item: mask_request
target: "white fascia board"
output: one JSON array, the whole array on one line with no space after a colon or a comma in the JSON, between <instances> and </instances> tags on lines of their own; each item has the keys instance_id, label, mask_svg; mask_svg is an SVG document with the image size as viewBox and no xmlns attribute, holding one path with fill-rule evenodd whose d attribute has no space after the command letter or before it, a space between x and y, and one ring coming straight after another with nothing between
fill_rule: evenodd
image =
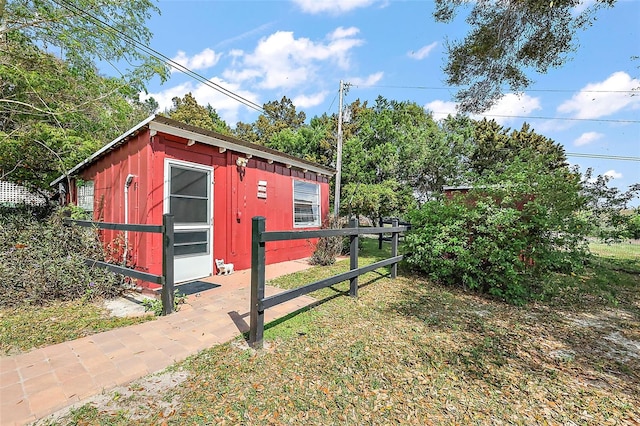
<instances>
[{"instance_id":1,"label":"white fascia board","mask_svg":"<svg viewBox=\"0 0 640 426\"><path fill-rule=\"evenodd\" d=\"M165 124L151 121L149 124L149 129L187 139L193 139L200 143L206 144L257 157L268 160L276 161L283 164L288 165L304 170L312 171L320 175L331 176L331 172L327 170L304 162L255 149L239 145L220 139L183 129L178 128Z\"/></svg>"},{"instance_id":2,"label":"white fascia board","mask_svg":"<svg viewBox=\"0 0 640 426\"><path fill-rule=\"evenodd\" d=\"M72 176L75 172L102 155L104 153L109 150L115 145L130 135L133 134L150 123L155 117L155 115L152 115L146 119L124 133L109 143L104 146L89 157L78 164L68 171L68 173L59 177L50 184L51 187L57 184L68 176Z\"/></svg>"}]
</instances>

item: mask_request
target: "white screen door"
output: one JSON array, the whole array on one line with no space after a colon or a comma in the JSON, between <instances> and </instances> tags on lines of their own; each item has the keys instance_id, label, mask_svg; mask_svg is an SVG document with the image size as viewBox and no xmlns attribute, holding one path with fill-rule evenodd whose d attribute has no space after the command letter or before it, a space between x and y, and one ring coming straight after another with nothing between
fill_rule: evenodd
<instances>
[{"instance_id":1,"label":"white screen door","mask_svg":"<svg viewBox=\"0 0 640 426\"><path fill-rule=\"evenodd\" d=\"M182 282L206 277L212 274L212 190L211 169L189 163L167 160L165 168L165 194L164 211L174 215L175 227L175 255L174 259L175 277L175 282Z\"/></svg>"}]
</instances>

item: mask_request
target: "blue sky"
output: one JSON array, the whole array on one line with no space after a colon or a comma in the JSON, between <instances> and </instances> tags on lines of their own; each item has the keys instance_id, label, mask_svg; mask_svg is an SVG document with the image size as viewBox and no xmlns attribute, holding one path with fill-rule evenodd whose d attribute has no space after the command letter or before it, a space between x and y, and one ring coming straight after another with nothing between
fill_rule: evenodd
<instances>
[{"instance_id":1,"label":"blue sky","mask_svg":"<svg viewBox=\"0 0 640 426\"><path fill-rule=\"evenodd\" d=\"M433 1L360 0L203 1L160 0L161 15L152 17L149 26L154 35L151 47L216 83L260 105L286 96L309 117L338 111L338 87L341 79L352 85L344 101L348 103L358 99L372 101L379 95L398 101L413 101L433 112L435 119L455 112L454 89L446 87L443 69L446 59L445 41L460 39L468 29L462 18L450 24L436 24L432 17ZM578 34L579 46L564 66L542 75L531 74L535 83L523 94L508 94L491 110L483 114L510 128L519 128L525 120L538 132L564 145L567 153L640 157L640 90L631 91L640 87L640 60L631 57L640 55L640 0L619 0L614 8L601 10L593 26ZM171 98L191 92L202 105L211 104L231 126L238 121L253 122L259 113L175 70L167 82L152 81L147 88L163 109L171 105ZM623 188L640 181L640 162L570 156L568 160L584 169L591 166L596 173L611 175L614 185Z\"/></svg>"}]
</instances>

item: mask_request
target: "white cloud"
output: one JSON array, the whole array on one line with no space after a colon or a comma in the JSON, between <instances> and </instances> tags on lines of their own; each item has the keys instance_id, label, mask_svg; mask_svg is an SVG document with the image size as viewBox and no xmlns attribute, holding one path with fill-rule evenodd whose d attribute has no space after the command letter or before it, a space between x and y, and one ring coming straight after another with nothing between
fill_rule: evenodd
<instances>
[{"instance_id":1,"label":"white cloud","mask_svg":"<svg viewBox=\"0 0 640 426\"><path fill-rule=\"evenodd\" d=\"M140 96L143 100L149 97L153 97L158 102L160 112L169 109L173 104L172 99L175 97L182 97L187 93L191 92L194 97L200 105L206 106L208 104L212 105L218 113L228 124L233 126L238 121L239 111L244 105L204 84L194 84L190 81L159 92ZM257 95L251 92L241 89L239 85L214 77L210 81L227 89L259 105L261 105Z\"/></svg>"},{"instance_id":2,"label":"white cloud","mask_svg":"<svg viewBox=\"0 0 640 426\"><path fill-rule=\"evenodd\" d=\"M516 119L511 116L516 116L520 117L527 116L534 111L542 109L539 98L532 97L526 94L519 95L511 93L506 95L505 95L490 109L484 113L478 115L474 115L473 118L480 119L484 117L495 120L499 124L503 125Z\"/></svg>"},{"instance_id":3,"label":"white cloud","mask_svg":"<svg viewBox=\"0 0 640 426\"><path fill-rule=\"evenodd\" d=\"M437 42L434 42L430 44L423 47L417 51L413 51L406 53L409 57L417 60L421 60L427 57L431 52L438 44Z\"/></svg>"},{"instance_id":4,"label":"white cloud","mask_svg":"<svg viewBox=\"0 0 640 426\"><path fill-rule=\"evenodd\" d=\"M424 105L424 109L431 112L432 116L434 120L440 120L445 118L449 115L455 116L457 112L457 105L455 102L451 102L436 100L431 102Z\"/></svg>"},{"instance_id":5,"label":"white cloud","mask_svg":"<svg viewBox=\"0 0 640 426\"><path fill-rule=\"evenodd\" d=\"M209 68L215 65L223 54L216 54L213 50L206 48L201 52L191 57L190 57L183 51L178 51L177 55L171 60L193 71L201 70ZM176 68L172 68L173 71L181 71Z\"/></svg>"},{"instance_id":6,"label":"white cloud","mask_svg":"<svg viewBox=\"0 0 640 426\"><path fill-rule=\"evenodd\" d=\"M603 176L607 176L613 179L619 179L623 177L622 173L620 173L614 170L609 170L603 174Z\"/></svg>"},{"instance_id":7,"label":"white cloud","mask_svg":"<svg viewBox=\"0 0 640 426\"><path fill-rule=\"evenodd\" d=\"M327 36L325 41L314 41L307 38L295 38L293 32L279 31L267 37L261 39L253 52L249 53L235 51L233 68L226 70L222 75L227 79L234 82L253 82L261 89L289 89L307 85L316 78L320 65L328 63L336 65L344 70L349 68L349 56L352 49L363 44L364 41L355 37L359 31L356 27L347 28L339 27Z\"/></svg>"},{"instance_id":8,"label":"white cloud","mask_svg":"<svg viewBox=\"0 0 640 426\"><path fill-rule=\"evenodd\" d=\"M293 2L300 7L303 12L314 14L327 12L333 14L340 14L359 8L367 7L380 2L380 0L293 0Z\"/></svg>"},{"instance_id":9,"label":"white cloud","mask_svg":"<svg viewBox=\"0 0 640 426\"><path fill-rule=\"evenodd\" d=\"M363 78L361 77L353 77L349 79L349 83L358 86L363 86L363 87L375 85L377 83L383 78L384 74L383 72L378 72Z\"/></svg>"},{"instance_id":10,"label":"white cloud","mask_svg":"<svg viewBox=\"0 0 640 426\"><path fill-rule=\"evenodd\" d=\"M600 133L594 132L588 132L584 133L575 140L574 139L573 145L576 146L582 146L587 145L603 137L604 135Z\"/></svg>"},{"instance_id":11,"label":"white cloud","mask_svg":"<svg viewBox=\"0 0 640 426\"><path fill-rule=\"evenodd\" d=\"M355 36L359 33L359 29L355 27L343 28L345 27L339 27L326 37L330 40L336 40Z\"/></svg>"},{"instance_id":12,"label":"white cloud","mask_svg":"<svg viewBox=\"0 0 640 426\"><path fill-rule=\"evenodd\" d=\"M298 108L307 108L314 107L321 104L325 99L328 93L326 90L321 92L310 95L301 95L297 96L292 99L292 103Z\"/></svg>"},{"instance_id":13,"label":"white cloud","mask_svg":"<svg viewBox=\"0 0 640 426\"><path fill-rule=\"evenodd\" d=\"M631 78L626 72L615 72L608 77L605 81L596 83L591 83L587 85L570 99L561 104L556 110L561 113L571 114L573 118L588 119L594 119L610 115L627 108L635 109L640 108L640 96L633 96L628 92L640 87L640 80Z\"/></svg>"},{"instance_id":14,"label":"white cloud","mask_svg":"<svg viewBox=\"0 0 640 426\"><path fill-rule=\"evenodd\" d=\"M576 16L580 14L590 7L595 3L595 0L581 0L577 5L573 7L572 12L573 15Z\"/></svg>"},{"instance_id":15,"label":"white cloud","mask_svg":"<svg viewBox=\"0 0 640 426\"><path fill-rule=\"evenodd\" d=\"M483 118L492 119L502 125L517 118L512 116L524 117L536 110L541 109L539 98L535 98L527 95L506 94L492 108L484 113L471 115L472 118L479 120ZM436 100L425 105L424 108L432 113L433 119L439 120L447 117L449 114L456 115L457 111L457 103L439 100Z\"/></svg>"}]
</instances>

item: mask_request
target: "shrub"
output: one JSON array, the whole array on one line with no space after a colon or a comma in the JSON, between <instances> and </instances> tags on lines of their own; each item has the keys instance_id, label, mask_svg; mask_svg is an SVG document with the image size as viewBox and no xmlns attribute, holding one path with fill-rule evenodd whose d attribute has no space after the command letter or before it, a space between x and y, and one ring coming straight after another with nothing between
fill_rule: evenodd
<instances>
[{"instance_id":1,"label":"shrub","mask_svg":"<svg viewBox=\"0 0 640 426\"><path fill-rule=\"evenodd\" d=\"M0 294L0 306L14 306L22 304L44 304L53 300L70 300L84 297L90 299L115 296L121 292L121 278L105 270L87 267L84 263L85 258L104 260L102 244L98 240L94 230L64 225L62 221L62 213L58 211L43 219L28 208L9 209L0 209L0 273L3 283L3 290Z\"/></svg>"},{"instance_id":2,"label":"shrub","mask_svg":"<svg viewBox=\"0 0 640 426\"><path fill-rule=\"evenodd\" d=\"M491 200L478 200L474 206L467 206L464 201L447 202L442 204L436 201L426 203L422 208L411 215L412 231L406 236L407 264L428 274L431 279L449 285L459 285L498 296L513 303L522 303L528 296L527 282L536 266L521 260L526 249L526 239L516 237L525 233L520 212L513 208L499 209Z\"/></svg>"},{"instance_id":3,"label":"shrub","mask_svg":"<svg viewBox=\"0 0 640 426\"><path fill-rule=\"evenodd\" d=\"M640 209L638 209L629 217L627 225L630 236L634 239L640 239Z\"/></svg>"},{"instance_id":4,"label":"shrub","mask_svg":"<svg viewBox=\"0 0 640 426\"><path fill-rule=\"evenodd\" d=\"M310 264L326 266L334 264L337 258L343 251L343 237L337 236L332 237L323 237L319 238L314 252L310 260ZM339 219L331 216L323 224L323 229L336 229L340 227Z\"/></svg>"},{"instance_id":5,"label":"shrub","mask_svg":"<svg viewBox=\"0 0 640 426\"><path fill-rule=\"evenodd\" d=\"M552 272L569 273L581 269L588 254L585 234L588 229L584 217L578 214L584 201L579 194L579 177L563 169L535 175L528 170L526 164L518 164L501 175L502 181L498 183L490 180L469 193L450 200L428 202L410 214L412 230L406 237L406 260L409 266L426 274L433 280L450 285L458 285L497 296L511 303L521 304L541 289L542 280Z\"/></svg>"}]
</instances>

